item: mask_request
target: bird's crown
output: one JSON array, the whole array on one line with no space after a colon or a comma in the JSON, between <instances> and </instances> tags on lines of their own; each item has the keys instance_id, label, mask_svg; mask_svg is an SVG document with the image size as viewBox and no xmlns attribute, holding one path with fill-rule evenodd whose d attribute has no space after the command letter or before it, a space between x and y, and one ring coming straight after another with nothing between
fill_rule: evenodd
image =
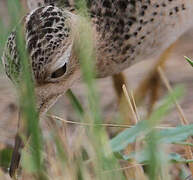
<instances>
[{"instance_id":1,"label":"bird's crown","mask_svg":"<svg viewBox=\"0 0 193 180\"><path fill-rule=\"evenodd\" d=\"M27 50L35 81L41 83L47 79L57 78L65 73L66 69L66 64L71 54L72 44L71 32L70 21L70 14L64 10L54 6L44 6L46 7L41 7L34 10L29 14L25 17L24 24L24 29L26 45ZM3 58L3 63L7 74L13 81L18 80L21 70L21 64L17 49L16 40L16 35L17 27L16 30L11 33L7 41L7 44L5 48Z\"/></svg>"}]
</instances>

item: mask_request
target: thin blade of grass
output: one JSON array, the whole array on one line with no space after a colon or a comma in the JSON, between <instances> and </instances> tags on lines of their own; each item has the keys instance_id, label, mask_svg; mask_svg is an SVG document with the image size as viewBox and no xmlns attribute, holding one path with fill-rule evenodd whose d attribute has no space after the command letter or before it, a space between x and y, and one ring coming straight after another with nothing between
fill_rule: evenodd
<instances>
[{"instance_id":1,"label":"thin blade of grass","mask_svg":"<svg viewBox=\"0 0 193 180\"><path fill-rule=\"evenodd\" d=\"M89 121L94 122L94 124L102 124L102 117L101 112L99 106L99 101L95 79L94 79L96 74L95 67L96 58L95 54L95 50L92 41L93 38L91 25L86 5L86 1L75 0L75 6L78 12L83 18L79 24L78 31L79 29L79 39L77 42L76 52L78 55L79 60L83 76L84 81L87 87L87 94L89 106L89 110L88 115L87 113L85 117L86 122ZM109 169L118 168L119 165L115 157L110 153L103 153L110 150L109 146L107 145L108 139L105 131L103 126L93 126L88 129L88 133L97 155L97 161L95 161L95 174L98 179L124 179L122 173L115 172L111 174L107 174L103 175L99 172L105 169Z\"/></svg>"},{"instance_id":2,"label":"thin blade of grass","mask_svg":"<svg viewBox=\"0 0 193 180\"><path fill-rule=\"evenodd\" d=\"M21 64L21 78L19 83L17 87L20 99L21 114L21 118L23 122L21 122L27 129L27 136L31 135L32 159L36 167L37 173L39 179L46 179L44 175L44 170L42 162L42 147L41 132L39 127L39 123L38 114L36 108L35 96L34 91L34 83L33 85L31 66L26 48L25 43L22 26L18 25L16 28L16 38L17 50L19 55L19 59ZM13 0L8 0L8 5L11 16L11 22L14 24L18 24L18 21L22 18L23 14L23 10L22 9L19 1L18 0L12 1Z\"/></svg>"},{"instance_id":3,"label":"thin blade of grass","mask_svg":"<svg viewBox=\"0 0 193 180\"><path fill-rule=\"evenodd\" d=\"M185 56L184 56L187 62L193 67L193 61L189 58Z\"/></svg>"}]
</instances>

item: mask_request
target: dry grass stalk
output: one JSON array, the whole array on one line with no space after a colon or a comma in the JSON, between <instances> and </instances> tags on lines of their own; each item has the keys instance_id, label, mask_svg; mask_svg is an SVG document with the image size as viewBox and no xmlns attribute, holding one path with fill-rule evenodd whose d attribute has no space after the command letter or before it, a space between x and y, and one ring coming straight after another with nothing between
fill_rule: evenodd
<instances>
[{"instance_id":1,"label":"dry grass stalk","mask_svg":"<svg viewBox=\"0 0 193 180\"><path fill-rule=\"evenodd\" d=\"M186 120L185 115L181 107L178 102L177 102L175 98L173 98L173 100L175 104L178 111L182 126L183 125L189 125L189 123L187 119ZM171 93L172 93L173 90L172 89L171 84L170 86L169 82L166 77L161 67L158 67L158 71L162 80L164 83L170 94Z\"/></svg>"},{"instance_id":2,"label":"dry grass stalk","mask_svg":"<svg viewBox=\"0 0 193 180\"><path fill-rule=\"evenodd\" d=\"M159 83L158 86L155 87L155 80L158 83L158 81L157 76L158 78L157 69L159 67L163 67L166 61L170 59L168 57L170 56L171 52L177 43L177 41L171 45L168 49L167 48L163 54L162 52L162 54L156 62L157 62L152 69L148 74L147 76L140 84L134 92L135 92L134 96L137 104L141 102L144 98L148 92L149 91L152 89L154 90L150 92L153 93L153 94L150 101L152 101L149 103L151 103L148 110L149 110L149 115L152 110L154 104L157 99L157 94L158 96L157 89L158 91Z\"/></svg>"},{"instance_id":3,"label":"dry grass stalk","mask_svg":"<svg viewBox=\"0 0 193 180\"><path fill-rule=\"evenodd\" d=\"M120 124L103 123L99 124L87 123L81 122L77 122L64 119L55 115L51 115L47 116L50 117L54 119L58 120L67 124L72 124L80 126L100 126L116 128L130 128L134 127L134 125ZM154 127L157 129L171 129L176 127L169 126L168 124L166 124L164 126L164 124L161 126Z\"/></svg>"},{"instance_id":4,"label":"dry grass stalk","mask_svg":"<svg viewBox=\"0 0 193 180\"><path fill-rule=\"evenodd\" d=\"M65 123L69 124L73 124L81 126L99 126L110 127L125 128L129 128L133 127L133 126L125 124L113 124L109 123L95 124L92 123L78 122L66 120L57 116L53 115L50 115L48 116L54 119L56 119Z\"/></svg>"},{"instance_id":5,"label":"dry grass stalk","mask_svg":"<svg viewBox=\"0 0 193 180\"><path fill-rule=\"evenodd\" d=\"M132 122L131 112L127 112L131 110L129 108L128 110L127 101L125 98L122 87L124 85L122 84L127 84L127 82L125 76L123 72L121 72L121 73L113 75L112 77L113 81L113 85L115 90L116 95L117 95L119 106L119 111L121 116L124 120L124 123L130 125L134 123L135 122Z\"/></svg>"},{"instance_id":6,"label":"dry grass stalk","mask_svg":"<svg viewBox=\"0 0 193 180\"><path fill-rule=\"evenodd\" d=\"M131 94L130 97L128 93L125 85L122 86L124 94L128 103L132 113L132 115L134 119L135 124L137 124L138 120L138 117L136 113L135 107L132 105L136 103L132 103L131 98L130 100Z\"/></svg>"},{"instance_id":7,"label":"dry grass stalk","mask_svg":"<svg viewBox=\"0 0 193 180\"><path fill-rule=\"evenodd\" d=\"M177 110L178 111L182 126L183 125L189 125L189 123L185 116L185 115L181 107L175 98L173 98L173 100L175 103ZM163 71L161 67L158 67L158 71L161 78L161 79L170 93L172 93L172 91L173 91L171 86ZM189 159L193 159L193 155L192 150L190 146L184 146L186 154L186 157ZM193 177L193 163L188 163L190 170L192 174ZM191 142L191 138L190 138L185 142L189 143Z\"/></svg>"},{"instance_id":8,"label":"dry grass stalk","mask_svg":"<svg viewBox=\"0 0 193 180\"><path fill-rule=\"evenodd\" d=\"M139 121L140 120L139 115L138 113L136 104L134 96L133 91L131 91L131 99L133 104L133 108L135 112L136 116L136 120ZM137 123L137 122L136 121L136 123Z\"/></svg>"},{"instance_id":9,"label":"dry grass stalk","mask_svg":"<svg viewBox=\"0 0 193 180\"><path fill-rule=\"evenodd\" d=\"M139 115L138 117L136 105L133 95L133 93L128 94L128 92L125 85L123 85L122 88L125 96L130 108L135 124L137 124L139 120ZM142 166L140 165L136 166L138 164L137 163L135 160L132 160L132 162L130 164L137 167L135 167L135 168L133 172L134 174L134 179L139 180L145 180L147 179L144 173ZM128 154L131 150L134 150L136 152L139 150L140 146L138 140L139 139L136 139L136 143L134 144L135 145L129 148L128 146L127 151ZM125 174L129 174L128 179L132 178L130 177L129 177L131 173L132 172L128 171L130 172ZM124 170L127 171L129 170Z\"/></svg>"}]
</instances>

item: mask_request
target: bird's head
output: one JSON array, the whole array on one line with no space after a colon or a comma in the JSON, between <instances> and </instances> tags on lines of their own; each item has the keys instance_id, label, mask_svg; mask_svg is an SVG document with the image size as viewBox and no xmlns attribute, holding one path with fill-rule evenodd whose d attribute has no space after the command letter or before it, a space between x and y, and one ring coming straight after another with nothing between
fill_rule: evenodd
<instances>
[{"instance_id":1,"label":"bird's head","mask_svg":"<svg viewBox=\"0 0 193 180\"><path fill-rule=\"evenodd\" d=\"M71 87L73 83L80 78L80 67L74 52L75 50L74 46L75 36L73 31L73 27L76 23L76 16L66 11L53 6L46 6L34 10L28 15L26 17L24 21L24 27L26 46L27 51L29 55L29 60L32 68L34 84L35 84L35 91L37 103L37 107L40 113L40 114L46 112L51 105L55 102L58 97L64 93L67 89ZM18 54L16 44L16 32L12 32L8 39L7 45L4 52L3 58L3 62L7 75L14 81L20 79L21 69L21 63Z\"/></svg>"}]
</instances>

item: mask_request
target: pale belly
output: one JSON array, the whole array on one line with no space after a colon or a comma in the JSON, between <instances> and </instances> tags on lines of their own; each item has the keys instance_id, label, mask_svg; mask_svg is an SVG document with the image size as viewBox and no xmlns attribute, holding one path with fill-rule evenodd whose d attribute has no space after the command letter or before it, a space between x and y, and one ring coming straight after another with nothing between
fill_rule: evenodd
<instances>
[{"instance_id":1,"label":"pale belly","mask_svg":"<svg viewBox=\"0 0 193 180\"><path fill-rule=\"evenodd\" d=\"M122 13L123 19L121 20L121 14L116 15L120 17L113 21L110 19L104 20L100 25L96 31L98 32L98 41L97 48L98 46L97 57L97 73L98 77L103 77L118 73L138 62L149 59L153 57L156 61L162 53L171 45L185 32L193 26L193 21L192 17L193 11L193 0L176 0L171 2L174 2L165 7L163 1L154 0L154 2L160 2L158 3L153 3L151 8L144 12L143 16L137 15L134 19L134 14L125 17ZM126 20L132 17L133 22ZM141 7L135 11L140 13ZM121 21L122 25L119 24L119 21ZM155 6L159 4L159 8ZM115 23L111 25L111 21Z\"/></svg>"}]
</instances>

